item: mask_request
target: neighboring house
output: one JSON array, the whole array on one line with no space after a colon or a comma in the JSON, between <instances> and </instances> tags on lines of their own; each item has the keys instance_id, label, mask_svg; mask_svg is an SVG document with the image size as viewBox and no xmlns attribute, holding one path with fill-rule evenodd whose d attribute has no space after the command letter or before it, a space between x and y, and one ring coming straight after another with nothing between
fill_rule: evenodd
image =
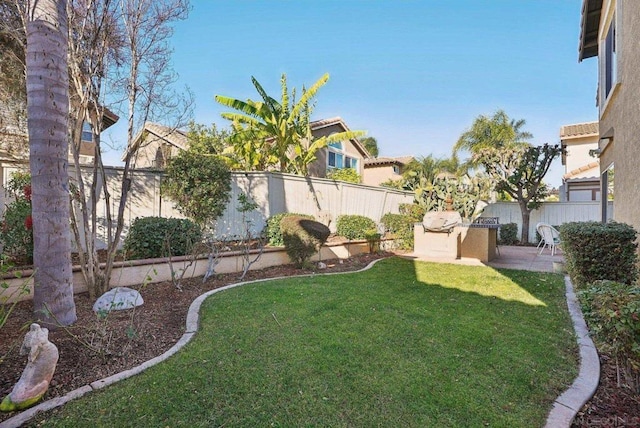
<instances>
[{"instance_id":1,"label":"neighboring house","mask_svg":"<svg viewBox=\"0 0 640 428\"><path fill-rule=\"evenodd\" d=\"M186 149L188 145L188 141L186 133L181 130L150 122L146 122L144 126L136 135L133 141L133 145L136 149L132 159L131 165L135 168L160 169L164 168L168 160L182 150Z\"/></svg>"},{"instance_id":2,"label":"neighboring house","mask_svg":"<svg viewBox=\"0 0 640 428\"><path fill-rule=\"evenodd\" d=\"M402 174L405 169L407 164L411 162L414 158L411 156L392 158L387 157L369 158L364 160L364 169L363 184L375 186L378 186L382 183L391 180L397 181L402 178Z\"/></svg>"},{"instance_id":3,"label":"neighboring house","mask_svg":"<svg viewBox=\"0 0 640 428\"><path fill-rule=\"evenodd\" d=\"M28 161L29 152L27 120L25 107L18 101L6 101L0 103L0 151L2 158L7 161L22 162ZM92 164L95 151L95 144L92 133L91 126L86 121L83 125L80 150L80 164ZM119 118L116 114L105 108L103 114L103 131L116 123ZM69 161L73 163L73 158L70 147Z\"/></svg>"},{"instance_id":4,"label":"neighboring house","mask_svg":"<svg viewBox=\"0 0 640 428\"><path fill-rule=\"evenodd\" d=\"M136 149L132 164L137 168L163 168L169 158L176 155L179 151L188 148L188 139L184 131L149 122L140 130L134 139L133 145ZM352 139L345 141L330 144L316 153L316 159L309 167L309 175L313 177L326 177L328 170L344 168L354 168L362 177L364 170L364 159L371 157L367 151L357 139ZM310 123L312 135L316 138L350 130L340 117L335 118L316 121Z\"/></svg>"},{"instance_id":5,"label":"neighboring house","mask_svg":"<svg viewBox=\"0 0 640 428\"><path fill-rule=\"evenodd\" d=\"M599 137L598 128L598 122L591 122L561 126L560 137L563 150L562 161L564 167L563 184L560 190L560 202L600 201L600 171L598 158L593 155L593 151L597 149Z\"/></svg>"},{"instance_id":6,"label":"neighboring house","mask_svg":"<svg viewBox=\"0 0 640 428\"><path fill-rule=\"evenodd\" d=\"M93 138L92 126L88 122L84 122L82 130L81 143L79 153L79 158L80 164L86 165L89 164L93 164L95 153L95 142ZM117 115L106 108L103 109L102 124L102 131L103 131L115 124L119 118ZM73 162L71 152L70 154L70 162ZM92 113L94 117L96 113Z\"/></svg>"},{"instance_id":7,"label":"neighboring house","mask_svg":"<svg viewBox=\"0 0 640 428\"><path fill-rule=\"evenodd\" d=\"M356 139L351 139L342 142L330 144L316 153L316 160L309 167L309 175L315 177L326 177L328 172L333 169L352 168L362 177L364 174L364 160L371 157L363 145ZM340 117L335 117L328 119L314 121L310 123L312 135L316 138L324 137L336 133L351 131Z\"/></svg>"},{"instance_id":8,"label":"neighboring house","mask_svg":"<svg viewBox=\"0 0 640 428\"><path fill-rule=\"evenodd\" d=\"M640 133L640 42L640 0L583 0L579 54L579 61L592 57L597 57L599 74L597 99L599 110L599 138L597 152L599 156L603 195L612 189L612 174L615 165L615 181L614 220L632 225L636 230L640 230L640 176L638 173L640 156L640 145L637 140ZM606 201L611 197L602 197L602 220L606 220L608 205Z\"/></svg>"}]
</instances>

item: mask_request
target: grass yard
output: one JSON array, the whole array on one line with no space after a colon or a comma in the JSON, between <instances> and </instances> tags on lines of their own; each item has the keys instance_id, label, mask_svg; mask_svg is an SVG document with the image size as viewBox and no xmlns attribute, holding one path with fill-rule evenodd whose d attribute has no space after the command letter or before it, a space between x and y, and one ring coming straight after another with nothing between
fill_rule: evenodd
<instances>
[{"instance_id":1,"label":"grass yard","mask_svg":"<svg viewBox=\"0 0 640 428\"><path fill-rule=\"evenodd\" d=\"M577 373L576 346L564 296L564 283L561 275L422 262L393 258L378 262L372 269L359 273L308 277L255 283L218 293L207 300L201 309L202 325L194 340L169 360L133 378L70 403L41 421L46 426L92 427L135 426L242 427L357 426L420 427L543 426L554 398L572 382Z\"/></svg>"}]
</instances>

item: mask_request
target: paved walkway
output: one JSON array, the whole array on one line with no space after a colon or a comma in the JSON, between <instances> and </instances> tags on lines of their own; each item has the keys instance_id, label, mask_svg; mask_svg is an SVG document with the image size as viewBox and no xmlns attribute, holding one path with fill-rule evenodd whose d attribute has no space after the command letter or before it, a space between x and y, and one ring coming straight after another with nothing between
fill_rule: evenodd
<instances>
[{"instance_id":1,"label":"paved walkway","mask_svg":"<svg viewBox=\"0 0 640 428\"><path fill-rule=\"evenodd\" d=\"M551 257L551 251L547 248L540 254L540 250L535 247L529 246L499 246L499 254L495 259L487 263L483 263L476 259L465 258L455 259L431 258L411 253L404 255L404 257L415 258L421 260L428 261L480 266L487 265L497 268L505 268L534 271L543 272L553 272L553 262L563 262L564 260L561 250L557 250L555 255Z\"/></svg>"}]
</instances>

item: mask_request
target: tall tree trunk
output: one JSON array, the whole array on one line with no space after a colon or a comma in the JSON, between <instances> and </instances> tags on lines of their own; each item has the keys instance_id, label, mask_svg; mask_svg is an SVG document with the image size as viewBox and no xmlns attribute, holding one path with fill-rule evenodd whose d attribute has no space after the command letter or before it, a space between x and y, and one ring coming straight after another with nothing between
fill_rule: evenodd
<instances>
[{"instance_id":1,"label":"tall tree trunk","mask_svg":"<svg viewBox=\"0 0 640 428\"><path fill-rule=\"evenodd\" d=\"M34 246L34 308L36 319L49 327L66 326L76 322L76 311L72 284L68 162L68 134L69 88L67 59L68 43L66 0L37 0L30 3L26 28L27 44L26 66L28 127L30 150L30 166L32 181L32 207Z\"/></svg>"},{"instance_id":2,"label":"tall tree trunk","mask_svg":"<svg viewBox=\"0 0 640 428\"><path fill-rule=\"evenodd\" d=\"M519 205L521 210L522 222L522 236L521 243L526 245L529 241L529 233L530 217L531 211L528 207L528 202L519 201Z\"/></svg>"}]
</instances>

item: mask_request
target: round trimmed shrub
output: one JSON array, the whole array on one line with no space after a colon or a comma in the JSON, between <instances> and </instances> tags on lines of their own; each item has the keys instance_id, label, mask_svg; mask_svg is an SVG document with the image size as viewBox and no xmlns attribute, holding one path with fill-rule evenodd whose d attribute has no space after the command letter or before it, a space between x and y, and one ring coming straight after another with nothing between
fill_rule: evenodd
<instances>
[{"instance_id":1,"label":"round trimmed shrub","mask_svg":"<svg viewBox=\"0 0 640 428\"><path fill-rule=\"evenodd\" d=\"M155 258L171 256L178 256L190 254L194 247L202 241L202 232L199 226L190 220L186 219L155 217L146 217L144 218L136 218L133 222L124 242L124 249L126 257L130 259L136 259Z\"/></svg>"},{"instance_id":2,"label":"round trimmed shrub","mask_svg":"<svg viewBox=\"0 0 640 428\"><path fill-rule=\"evenodd\" d=\"M294 216L290 215L282 218L281 223L282 234L286 251L293 263L300 268L304 266L321 245L325 243L330 234L329 228L320 222L299 216Z\"/></svg>"},{"instance_id":3,"label":"round trimmed shrub","mask_svg":"<svg viewBox=\"0 0 640 428\"><path fill-rule=\"evenodd\" d=\"M376 223L371 219L365 216L359 215L342 215L337 217L336 228L336 233L350 240L359 239L365 239L367 230L377 229Z\"/></svg>"},{"instance_id":4,"label":"round trimmed shrub","mask_svg":"<svg viewBox=\"0 0 640 428\"><path fill-rule=\"evenodd\" d=\"M272 216L267 219L265 229L263 232L266 236L268 241L268 244L272 246L284 246L284 243L281 228L281 221L284 217L291 216L296 216L301 217L307 219L314 220L313 216L305 214L293 213L280 213Z\"/></svg>"}]
</instances>

